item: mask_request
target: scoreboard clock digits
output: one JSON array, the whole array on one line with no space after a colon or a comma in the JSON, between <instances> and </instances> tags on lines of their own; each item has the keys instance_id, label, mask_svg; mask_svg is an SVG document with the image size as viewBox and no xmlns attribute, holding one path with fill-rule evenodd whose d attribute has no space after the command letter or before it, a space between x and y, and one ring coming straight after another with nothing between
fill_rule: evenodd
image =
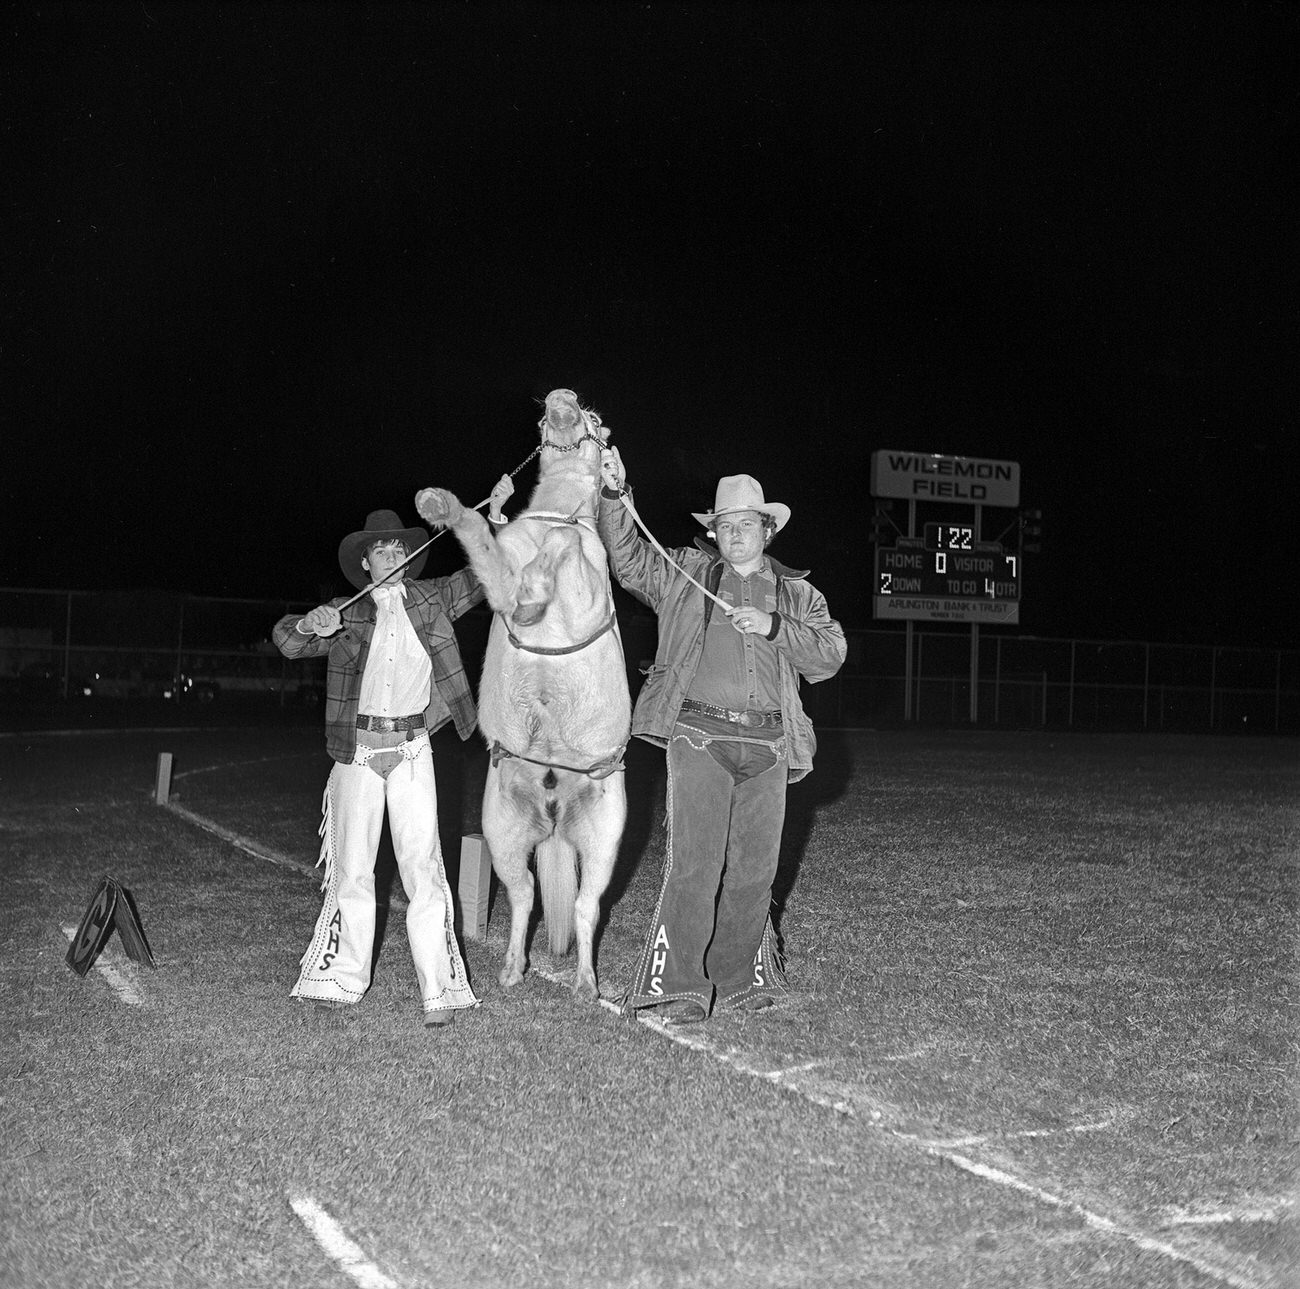
<instances>
[{"instance_id":1,"label":"scoreboard clock digits","mask_svg":"<svg viewBox=\"0 0 1300 1289\"><path fill-rule=\"evenodd\" d=\"M926 523L923 529L924 549L932 551L972 551L974 544L974 528L969 525Z\"/></svg>"}]
</instances>

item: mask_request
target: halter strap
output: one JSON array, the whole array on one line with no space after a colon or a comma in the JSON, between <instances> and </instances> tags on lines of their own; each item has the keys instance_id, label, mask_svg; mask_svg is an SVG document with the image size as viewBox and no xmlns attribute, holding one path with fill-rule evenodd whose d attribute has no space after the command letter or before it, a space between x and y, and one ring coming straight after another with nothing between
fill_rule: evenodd
<instances>
[{"instance_id":1,"label":"halter strap","mask_svg":"<svg viewBox=\"0 0 1300 1289\"><path fill-rule=\"evenodd\" d=\"M626 771L623 759L627 744L625 743L608 756L597 760L587 767L582 768L530 758L506 749L498 741L494 741L490 750L491 763L495 766L503 759L513 758L550 769L559 769L587 776L595 780L603 779L614 773Z\"/></svg>"},{"instance_id":2,"label":"halter strap","mask_svg":"<svg viewBox=\"0 0 1300 1289\"><path fill-rule=\"evenodd\" d=\"M584 527L591 532L596 533L594 516L577 511L567 514L560 512L552 512L532 510L527 510L517 514L510 522L521 519L534 519L552 524Z\"/></svg>"},{"instance_id":3,"label":"halter strap","mask_svg":"<svg viewBox=\"0 0 1300 1289\"><path fill-rule=\"evenodd\" d=\"M541 655L556 656L578 652L590 645L601 636L612 629L616 621L616 614L612 609L609 618L591 635L579 643L567 646L553 647L532 646L523 643L515 636L503 615L498 615L504 626L510 643L518 650Z\"/></svg>"}]
</instances>

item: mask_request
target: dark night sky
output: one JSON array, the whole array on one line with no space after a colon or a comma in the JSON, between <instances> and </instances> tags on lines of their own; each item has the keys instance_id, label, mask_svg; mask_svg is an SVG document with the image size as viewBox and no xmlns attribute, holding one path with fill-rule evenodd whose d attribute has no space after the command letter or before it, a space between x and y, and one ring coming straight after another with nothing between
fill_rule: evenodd
<instances>
[{"instance_id":1,"label":"dark night sky","mask_svg":"<svg viewBox=\"0 0 1300 1289\"><path fill-rule=\"evenodd\" d=\"M846 625L870 626L868 460L878 447L1019 460L1024 504L1044 510L1045 550L1029 567L1020 630L1030 634L1294 645L1296 246L1294 210L1297 24L1290 4L1227 4L169 4L124 4L18 3L4 28L3 485L9 533L0 580L7 586L170 589L206 595L315 598L338 577L336 543L381 505L412 518L415 490L442 483L474 502L536 445L537 400L556 385L574 388L612 427L646 519L667 544L688 540L720 474L747 471L795 512L774 553L806 567ZM460 563L451 539L435 547L434 572Z\"/></svg>"}]
</instances>

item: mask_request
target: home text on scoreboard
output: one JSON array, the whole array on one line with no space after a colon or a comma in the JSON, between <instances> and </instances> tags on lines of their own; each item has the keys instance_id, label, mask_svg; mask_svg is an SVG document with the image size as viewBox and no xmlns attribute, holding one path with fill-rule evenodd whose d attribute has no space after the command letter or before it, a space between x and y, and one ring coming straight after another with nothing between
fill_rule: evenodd
<instances>
[{"instance_id":1,"label":"home text on scoreboard","mask_svg":"<svg viewBox=\"0 0 1300 1289\"><path fill-rule=\"evenodd\" d=\"M1020 560L1017 554L1005 552L999 544L971 541L969 547L955 546L945 549L934 549L923 539L901 537L895 547L876 550L876 576L874 592L876 596L913 595L935 598L1018 602L1020 595ZM926 525L941 529L947 536L959 527L952 525Z\"/></svg>"}]
</instances>

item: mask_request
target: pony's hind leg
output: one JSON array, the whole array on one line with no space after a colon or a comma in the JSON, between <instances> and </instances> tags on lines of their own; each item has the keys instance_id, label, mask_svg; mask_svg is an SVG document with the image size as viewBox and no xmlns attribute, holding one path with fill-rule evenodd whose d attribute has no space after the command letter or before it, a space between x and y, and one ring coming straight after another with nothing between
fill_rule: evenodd
<instances>
[{"instance_id":1,"label":"pony's hind leg","mask_svg":"<svg viewBox=\"0 0 1300 1289\"><path fill-rule=\"evenodd\" d=\"M574 908L574 923L578 960L573 985L574 996L584 1002L594 1002L600 997L594 963L594 938L600 915L600 902L609 884L626 818L626 801L624 773L616 772L599 781L600 796L588 805L581 818L570 821L569 834L581 856L581 880Z\"/></svg>"},{"instance_id":2,"label":"pony's hind leg","mask_svg":"<svg viewBox=\"0 0 1300 1289\"><path fill-rule=\"evenodd\" d=\"M519 810L516 796L503 780L499 765L491 765L488 771L483 804L483 830L491 853L493 868L507 893L511 912L511 924L505 962L499 974L499 984L508 989L520 983L527 969L526 936L534 902L535 882L528 862L536 838L531 809L524 814Z\"/></svg>"}]
</instances>

